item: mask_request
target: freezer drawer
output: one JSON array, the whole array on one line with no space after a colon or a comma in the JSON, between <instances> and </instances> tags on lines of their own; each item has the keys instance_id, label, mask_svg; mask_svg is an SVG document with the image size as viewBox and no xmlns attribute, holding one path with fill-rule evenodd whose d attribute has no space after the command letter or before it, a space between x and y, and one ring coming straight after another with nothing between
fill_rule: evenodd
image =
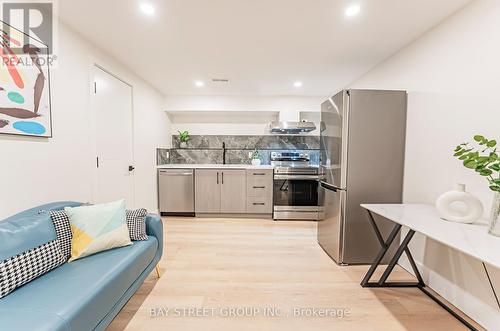
<instances>
[{"instance_id":1,"label":"freezer drawer","mask_svg":"<svg viewBox=\"0 0 500 331\"><path fill-rule=\"evenodd\" d=\"M159 193L159 208L161 213L172 215L194 215L194 169L160 169L158 173Z\"/></svg>"},{"instance_id":2,"label":"freezer drawer","mask_svg":"<svg viewBox=\"0 0 500 331\"><path fill-rule=\"evenodd\" d=\"M346 191L333 188L326 188L323 183L320 188L320 219L318 223L317 238L320 245L324 250L336 263L341 264L343 263L342 250L343 246L342 242L343 238L343 232L345 208Z\"/></svg>"}]
</instances>

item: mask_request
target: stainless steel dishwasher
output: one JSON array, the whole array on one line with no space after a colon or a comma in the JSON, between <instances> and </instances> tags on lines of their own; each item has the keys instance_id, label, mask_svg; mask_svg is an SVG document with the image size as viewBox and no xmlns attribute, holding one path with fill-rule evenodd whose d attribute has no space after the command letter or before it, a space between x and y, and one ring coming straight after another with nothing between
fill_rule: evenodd
<instances>
[{"instance_id":1,"label":"stainless steel dishwasher","mask_svg":"<svg viewBox=\"0 0 500 331\"><path fill-rule=\"evenodd\" d=\"M194 216L195 211L194 206L194 169L158 169L158 183L159 187L158 192L160 214L165 215Z\"/></svg>"}]
</instances>

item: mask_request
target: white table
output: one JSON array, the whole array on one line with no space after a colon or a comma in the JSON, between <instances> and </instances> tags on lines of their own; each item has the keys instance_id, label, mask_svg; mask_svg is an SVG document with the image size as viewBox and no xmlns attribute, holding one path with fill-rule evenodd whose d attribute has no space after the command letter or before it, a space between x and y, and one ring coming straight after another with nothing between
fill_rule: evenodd
<instances>
[{"instance_id":1,"label":"white table","mask_svg":"<svg viewBox=\"0 0 500 331\"><path fill-rule=\"evenodd\" d=\"M485 225L477 224L463 224L445 221L439 217L436 209L430 205L400 204L361 204L369 212L370 222L380 243L382 248L361 283L362 287L415 287L421 290L455 317L472 330L476 330L473 326L452 310L438 298L428 291L411 254L408 245L415 233L419 233L481 261L489 281L494 295L500 308L500 302L491 281L486 264L500 269L500 238L490 235ZM418 282L387 282L388 278L403 253L406 253ZM386 254L403 227L410 228L394 254L379 281L371 283L370 279ZM372 215L377 214L395 223L394 227L388 237L384 239L381 234Z\"/></svg>"}]
</instances>

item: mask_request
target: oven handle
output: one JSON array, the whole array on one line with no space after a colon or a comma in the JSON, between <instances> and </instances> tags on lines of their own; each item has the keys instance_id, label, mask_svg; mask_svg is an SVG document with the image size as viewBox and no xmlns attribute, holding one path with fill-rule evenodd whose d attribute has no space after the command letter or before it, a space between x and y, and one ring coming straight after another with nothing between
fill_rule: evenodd
<instances>
[{"instance_id":1,"label":"oven handle","mask_svg":"<svg viewBox=\"0 0 500 331\"><path fill-rule=\"evenodd\" d=\"M319 176L317 175L274 175L274 179L281 180L314 180L319 181Z\"/></svg>"}]
</instances>

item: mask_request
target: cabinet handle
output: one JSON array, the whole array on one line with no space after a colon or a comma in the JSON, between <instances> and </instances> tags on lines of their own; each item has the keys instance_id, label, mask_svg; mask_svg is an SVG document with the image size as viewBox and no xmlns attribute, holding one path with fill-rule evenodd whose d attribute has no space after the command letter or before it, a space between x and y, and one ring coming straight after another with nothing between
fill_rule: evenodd
<instances>
[{"instance_id":1,"label":"cabinet handle","mask_svg":"<svg viewBox=\"0 0 500 331\"><path fill-rule=\"evenodd\" d=\"M254 189L264 189L267 187L263 186L253 186Z\"/></svg>"},{"instance_id":2,"label":"cabinet handle","mask_svg":"<svg viewBox=\"0 0 500 331\"><path fill-rule=\"evenodd\" d=\"M253 173L254 176L264 176L267 174L263 173Z\"/></svg>"},{"instance_id":3,"label":"cabinet handle","mask_svg":"<svg viewBox=\"0 0 500 331\"><path fill-rule=\"evenodd\" d=\"M253 205L265 205L265 203L253 203Z\"/></svg>"},{"instance_id":4,"label":"cabinet handle","mask_svg":"<svg viewBox=\"0 0 500 331\"><path fill-rule=\"evenodd\" d=\"M224 172L222 172L222 184L224 184Z\"/></svg>"},{"instance_id":5,"label":"cabinet handle","mask_svg":"<svg viewBox=\"0 0 500 331\"><path fill-rule=\"evenodd\" d=\"M219 172L217 172L217 186L219 183Z\"/></svg>"}]
</instances>

